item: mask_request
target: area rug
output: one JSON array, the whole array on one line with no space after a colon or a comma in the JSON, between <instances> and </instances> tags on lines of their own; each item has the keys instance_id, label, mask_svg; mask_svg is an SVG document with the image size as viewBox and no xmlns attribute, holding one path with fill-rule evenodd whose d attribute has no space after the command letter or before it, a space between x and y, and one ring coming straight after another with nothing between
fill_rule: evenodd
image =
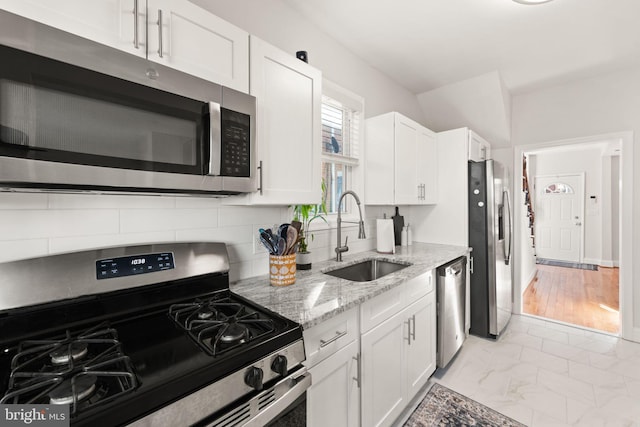
<instances>
[{"instance_id":1,"label":"area rug","mask_svg":"<svg viewBox=\"0 0 640 427\"><path fill-rule=\"evenodd\" d=\"M598 265L589 264L568 262L548 259L540 258L536 258L536 264L555 266L561 267L582 269L589 270L598 271Z\"/></svg>"},{"instance_id":2,"label":"area rug","mask_svg":"<svg viewBox=\"0 0 640 427\"><path fill-rule=\"evenodd\" d=\"M458 426L477 426L526 427L526 426L479 403L436 383L432 387L403 427Z\"/></svg>"}]
</instances>

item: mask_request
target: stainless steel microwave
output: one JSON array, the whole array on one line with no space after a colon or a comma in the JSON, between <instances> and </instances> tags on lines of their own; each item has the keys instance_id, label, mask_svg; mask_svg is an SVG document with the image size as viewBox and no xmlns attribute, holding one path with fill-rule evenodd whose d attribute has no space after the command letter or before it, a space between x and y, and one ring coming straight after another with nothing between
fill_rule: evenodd
<instances>
[{"instance_id":1,"label":"stainless steel microwave","mask_svg":"<svg viewBox=\"0 0 640 427\"><path fill-rule=\"evenodd\" d=\"M228 195L256 191L255 138L256 99L251 96L132 55L0 10L0 158L0 190L34 190L202 194Z\"/></svg>"}]
</instances>

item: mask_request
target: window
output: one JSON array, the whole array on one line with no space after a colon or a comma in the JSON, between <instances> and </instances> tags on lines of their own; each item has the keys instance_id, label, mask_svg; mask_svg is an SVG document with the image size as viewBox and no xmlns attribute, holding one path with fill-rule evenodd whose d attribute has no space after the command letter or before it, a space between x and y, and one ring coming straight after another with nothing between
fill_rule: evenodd
<instances>
[{"instance_id":1,"label":"window","mask_svg":"<svg viewBox=\"0 0 640 427\"><path fill-rule=\"evenodd\" d=\"M322 175L326 191L326 202L327 212L331 214L337 213L339 199L345 190L357 190L358 177L360 130L363 102L361 98L344 90L329 82L324 81L321 115L322 129ZM350 202L343 205L342 212L349 212Z\"/></svg>"},{"instance_id":2,"label":"window","mask_svg":"<svg viewBox=\"0 0 640 427\"><path fill-rule=\"evenodd\" d=\"M573 188L569 185L564 183L561 183L557 182L559 183L554 183L549 185L544 189L544 193L547 194L573 194L574 192Z\"/></svg>"}]
</instances>

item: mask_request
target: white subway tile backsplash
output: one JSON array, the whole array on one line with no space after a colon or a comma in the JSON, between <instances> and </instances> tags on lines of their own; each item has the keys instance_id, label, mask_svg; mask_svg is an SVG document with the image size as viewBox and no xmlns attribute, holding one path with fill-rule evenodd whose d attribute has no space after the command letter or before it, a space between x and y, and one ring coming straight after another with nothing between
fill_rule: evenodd
<instances>
[{"instance_id":1,"label":"white subway tile backsplash","mask_svg":"<svg viewBox=\"0 0 640 427\"><path fill-rule=\"evenodd\" d=\"M208 209L221 207L221 198L209 197L200 197L180 196L175 198L175 204L176 208L196 208L201 209L210 208Z\"/></svg>"},{"instance_id":2,"label":"white subway tile backsplash","mask_svg":"<svg viewBox=\"0 0 640 427\"><path fill-rule=\"evenodd\" d=\"M176 203L175 197L166 195L150 196L128 195L77 194L49 194L49 200L48 207L51 209L85 209L89 208L94 209L170 209L175 207Z\"/></svg>"},{"instance_id":3,"label":"white subway tile backsplash","mask_svg":"<svg viewBox=\"0 0 640 427\"><path fill-rule=\"evenodd\" d=\"M12 193L0 193L0 210L40 209L47 209L47 195L42 193Z\"/></svg>"},{"instance_id":4,"label":"white subway tile backsplash","mask_svg":"<svg viewBox=\"0 0 640 427\"><path fill-rule=\"evenodd\" d=\"M122 195L17 193L0 193L0 262L102 247L177 241L213 241L227 243L231 264L230 276L233 281L268 273L268 253L257 240L258 227L270 227L291 221L291 210L284 206L255 207L249 206L227 206L222 203L223 199L206 197ZM350 253L375 248L375 218L383 208L368 208L366 220L367 240L357 240L357 226L344 223L343 238L349 235ZM321 227L313 232L315 239L310 244L314 263L335 257L336 230L316 221Z\"/></svg>"},{"instance_id":5,"label":"white subway tile backsplash","mask_svg":"<svg viewBox=\"0 0 640 427\"><path fill-rule=\"evenodd\" d=\"M120 211L120 232L125 233L149 231L192 229L216 227L218 220L218 209L165 209L161 210L153 209L126 209Z\"/></svg>"},{"instance_id":6,"label":"white subway tile backsplash","mask_svg":"<svg viewBox=\"0 0 640 427\"><path fill-rule=\"evenodd\" d=\"M220 207L219 212L219 226L223 227L244 224L267 224L272 225L281 223L282 215L281 208L277 207Z\"/></svg>"},{"instance_id":7,"label":"white subway tile backsplash","mask_svg":"<svg viewBox=\"0 0 640 427\"><path fill-rule=\"evenodd\" d=\"M175 231L170 230L166 231L162 231L139 233L115 234L86 236L66 237L54 238L50 239L49 249L50 253L60 253L114 246L131 245L170 242L175 241Z\"/></svg>"},{"instance_id":8,"label":"white subway tile backsplash","mask_svg":"<svg viewBox=\"0 0 640 427\"><path fill-rule=\"evenodd\" d=\"M186 230L176 230L176 237L177 241L210 241L223 242L229 244L234 244L253 243L254 228L250 225L241 225L237 226L220 228L206 228Z\"/></svg>"},{"instance_id":9,"label":"white subway tile backsplash","mask_svg":"<svg viewBox=\"0 0 640 427\"><path fill-rule=\"evenodd\" d=\"M106 234L114 234L118 232L118 211L114 209L53 210L38 210L0 210L0 240L15 240L69 236L76 236Z\"/></svg>"},{"instance_id":10,"label":"white subway tile backsplash","mask_svg":"<svg viewBox=\"0 0 640 427\"><path fill-rule=\"evenodd\" d=\"M0 262L5 262L41 256L48 254L48 239L26 239L24 240L18 240L0 241Z\"/></svg>"}]
</instances>

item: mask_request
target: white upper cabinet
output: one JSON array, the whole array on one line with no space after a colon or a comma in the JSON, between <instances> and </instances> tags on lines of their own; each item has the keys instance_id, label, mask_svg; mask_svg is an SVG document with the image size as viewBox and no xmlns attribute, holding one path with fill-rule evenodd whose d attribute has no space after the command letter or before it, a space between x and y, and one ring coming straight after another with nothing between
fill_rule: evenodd
<instances>
[{"instance_id":1,"label":"white upper cabinet","mask_svg":"<svg viewBox=\"0 0 640 427\"><path fill-rule=\"evenodd\" d=\"M52 0L0 0L0 8L16 14L121 50L140 55L145 55L145 26L146 4L144 0Z\"/></svg>"},{"instance_id":2,"label":"white upper cabinet","mask_svg":"<svg viewBox=\"0 0 640 427\"><path fill-rule=\"evenodd\" d=\"M45 24L151 60L208 80L245 92L249 92L248 33L185 0L148 0L148 10L146 0L20 0L0 0L0 8Z\"/></svg>"},{"instance_id":3,"label":"white upper cabinet","mask_svg":"<svg viewBox=\"0 0 640 427\"><path fill-rule=\"evenodd\" d=\"M367 119L366 162L365 172L366 176L366 203L374 205L399 204L410 205L433 204L437 202L437 166L436 162L437 152L435 134L420 124L396 112L394 112Z\"/></svg>"},{"instance_id":4,"label":"white upper cabinet","mask_svg":"<svg viewBox=\"0 0 640 427\"><path fill-rule=\"evenodd\" d=\"M187 1L165 0L147 0L148 59L222 85L247 93L249 89L249 37L248 33Z\"/></svg>"},{"instance_id":5,"label":"white upper cabinet","mask_svg":"<svg viewBox=\"0 0 640 427\"><path fill-rule=\"evenodd\" d=\"M256 163L259 168L259 191L249 195L227 199L226 204L241 202L252 204L279 205L298 204L316 204L321 202L321 95L322 73L308 64L296 58L294 54L287 53L251 35L250 50L250 93L257 98L257 123L256 136L258 157Z\"/></svg>"},{"instance_id":6,"label":"white upper cabinet","mask_svg":"<svg viewBox=\"0 0 640 427\"><path fill-rule=\"evenodd\" d=\"M470 130L468 132L468 160L477 162L486 160L491 158L490 148L490 144L485 140L474 132Z\"/></svg>"}]
</instances>

